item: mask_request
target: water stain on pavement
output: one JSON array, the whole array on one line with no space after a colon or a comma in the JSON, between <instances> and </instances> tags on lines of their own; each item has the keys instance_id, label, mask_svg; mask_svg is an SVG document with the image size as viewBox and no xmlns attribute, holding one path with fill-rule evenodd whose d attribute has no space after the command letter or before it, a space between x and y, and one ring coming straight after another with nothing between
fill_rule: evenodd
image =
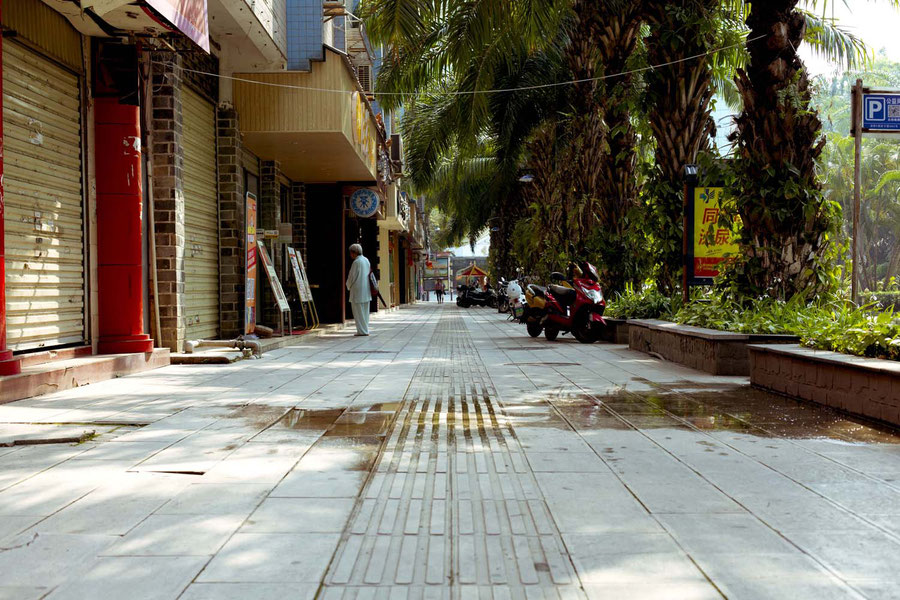
<instances>
[{"instance_id":1,"label":"water stain on pavement","mask_svg":"<svg viewBox=\"0 0 900 600\"><path fill-rule=\"evenodd\" d=\"M279 421L275 423L274 427L283 427L295 430L325 430L332 426L345 410L341 409L331 409L313 410L299 409L295 408L290 410Z\"/></svg>"},{"instance_id":2,"label":"water stain on pavement","mask_svg":"<svg viewBox=\"0 0 900 600\"><path fill-rule=\"evenodd\" d=\"M745 433L764 438L818 439L862 443L900 444L900 432L889 427L848 416L828 407L782 397L746 386L724 385L717 391L683 391L701 386L687 381L678 390L660 386L655 391L643 392L624 390L601 396L582 394L559 395L564 401L552 400L562 414L576 427L656 429L691 429ZM587 402L594 403L595 411L588 408Z\"/></svg>"},{"instance_id":3,"label":"water stain on pavement","mask_svg":"<svg viewBox=\"0 0 900 600\"><path fill-rule=\"evenodd\" d=\"M389 431L396 412L354 412L346 411L339 417L325 434L326 437L337 436L357 436L386 435Z\"/></svg>"}]
</instances>

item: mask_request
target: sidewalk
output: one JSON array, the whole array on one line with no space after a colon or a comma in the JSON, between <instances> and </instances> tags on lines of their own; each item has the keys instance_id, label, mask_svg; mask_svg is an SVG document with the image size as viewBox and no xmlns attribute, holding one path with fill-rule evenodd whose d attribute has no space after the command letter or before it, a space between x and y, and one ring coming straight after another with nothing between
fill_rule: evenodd
<instances>
[{"instance_id":1,"label":"sidewalk","mask_svg":"<svg viewBox=\"0 0 900 600\"><path fill-rule=\"evenodd\" d=\"M581 345L566 337L555 343L532 339L496 312L431 302L396 311L373 323L373 337L334 332L231 365L174 366L0 407L0 430L33 426L36 438L95 432L81 444L0 447L0 599L146 599L427 598L668 598L896 598L900 583L900 436L845 419L834 412L748 389L745 379L709 376L609 344Z\"/></svg>"}]
</instances>

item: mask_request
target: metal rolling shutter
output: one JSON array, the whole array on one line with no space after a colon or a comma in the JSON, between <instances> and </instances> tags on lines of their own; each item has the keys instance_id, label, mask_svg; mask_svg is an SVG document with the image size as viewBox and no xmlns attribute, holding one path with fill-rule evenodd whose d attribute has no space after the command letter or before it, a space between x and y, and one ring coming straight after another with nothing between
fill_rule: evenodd
<instances>
[{"instance_id":1,"label":"metal rolling shutter","mask_svg":"<svg viewBox=\"0 0 900 600\"><path fill-rule=\"evenodd\" d=\"M82 342L85 338L85 288L80 85L78 77L38 54L10 40L3 43L3 118L5 134L4 178L5 194L7 323L9 347L14 350L26 350Z\"/></svg>"},{"instance_id":2,"label":"metal rolling shutter","mask_svg":"<svg viewBox=\"0 0 900 600\"><path fill-rule=\"evenodd\" d=\"M215 115L213 105L185 86L183 93L184 190L185 202L185 339L214 339L218 335L219 315L219 253Z\"/></svg>"}]
</instances>

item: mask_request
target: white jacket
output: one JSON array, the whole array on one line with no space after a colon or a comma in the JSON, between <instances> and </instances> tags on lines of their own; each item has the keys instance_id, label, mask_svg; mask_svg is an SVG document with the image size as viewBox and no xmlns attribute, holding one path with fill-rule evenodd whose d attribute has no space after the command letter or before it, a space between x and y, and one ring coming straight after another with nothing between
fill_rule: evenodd
<instances>
[{"instance_id":1,"label":"white jacket","mask_svg":"<svg viewBox=\"0 0 900 600\"><path fill-rule=\"evenodd\" d=\"M372 298L370 289L369 276L371 269L369 260L364 256L360 254L353 262L346 283L346 287L349 292L349 302L354 303L363 303L370 302Z\"/></svg>"}]
</instances>

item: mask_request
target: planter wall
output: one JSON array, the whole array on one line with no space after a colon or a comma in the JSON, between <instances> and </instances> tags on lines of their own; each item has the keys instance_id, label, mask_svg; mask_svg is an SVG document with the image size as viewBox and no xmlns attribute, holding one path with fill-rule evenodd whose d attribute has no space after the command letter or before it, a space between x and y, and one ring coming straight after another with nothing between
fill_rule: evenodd
<instances>
[{"instance_id":1,"label":"planter wall","mask_svg":"<svg viewBox=\"0 0 900 600\"><path fill-rule=\"evenodd\" d=\"M665 359L699 370L716 375L746 376L750 374L750 365L748 345L756 343L795 343L799 341L796 336L743 334L706 329L657 320L629 320L629 345L630 349L658 355Z\"/></svg>"},{"instance_id":2,"label":"planter wall","mask_svg":"<svg viewBox=\"0 0 900 600\"><path fill-rule=\"evenodd\" d=\"M826 405L854 414L900 426L900 363L890 361L852 356L833 352L809 349L793 345L750 345L751 383L755 386L786 395Z\"/></svg>"},{"instance_id":3,"label":"planter wall","mask_svg":"<svg viewBox=\"0 0 900 600\"><path fill-rule=\"evenodd\" d=\"M615 344L629 345L629 323L626 319L609 318L605 318L607 327L603 329L601 336L601 340Z\"/></svg>"}]
</instances>

